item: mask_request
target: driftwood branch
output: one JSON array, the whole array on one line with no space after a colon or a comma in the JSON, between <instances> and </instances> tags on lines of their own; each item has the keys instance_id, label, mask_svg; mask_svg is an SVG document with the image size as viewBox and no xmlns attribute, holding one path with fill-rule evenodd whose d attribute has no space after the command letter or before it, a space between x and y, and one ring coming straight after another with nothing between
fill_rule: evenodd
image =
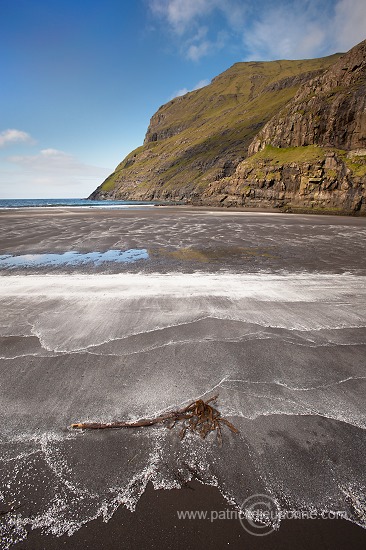
<instances>
[{"instance_id":1,"label":"driftwood branch","mask_svg":"<svg viewBox=\"0 0 366 550\"><path fill-rule=\"evenodd\" d=\"M234 433L238 433L238 430L226 419L222 417L220 412L211 405L208 404L217 400L217 395L205 401L201 400L195 401L183 408L174 411L170 411L154 418L137 420L133 422L123 421L118 421L109 423L87 422L72 423L71 428L76 429L105 429L132 428L149 426L161 423L166 423L168 428L174 427L177 422L182 422L182 427L180 433L180 437L182 440L187 431L196 432L204 439L210 431L216 431L220 446L222 442L222 435L221 426L225 425Z\"/></svg>"}]
</instances>

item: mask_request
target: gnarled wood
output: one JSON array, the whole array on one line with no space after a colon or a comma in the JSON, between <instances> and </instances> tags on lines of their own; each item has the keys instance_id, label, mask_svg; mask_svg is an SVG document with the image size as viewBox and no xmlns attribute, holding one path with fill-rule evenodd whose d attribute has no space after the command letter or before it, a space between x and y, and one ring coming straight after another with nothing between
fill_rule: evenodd
<instances>
[{"instance_id":1,"label":"gnarled wood","mask_svg":"<svg viewBox=\"0 0 366 550\"><path fill-rule=\"evenodd\" d=\"M148 419L142 419L134 422L122 421L110 422L112 423L85 422L75 423L70 426L74 429L107 429L132 428L149 426L170 421L169 428L173 428L178 421L183 423L180 433L180 437L182 440L187 431L196 432L204 439L210 431L216 431L220 446L222 442L221 424L225 425L234 433L238 433L238 430L226 419L222 417L220 412L209 404L217 399L217 395L205 401L200 399L191 403L184 408L175 411L171 411L154 418Z\"/></svg>"}]
</instances>

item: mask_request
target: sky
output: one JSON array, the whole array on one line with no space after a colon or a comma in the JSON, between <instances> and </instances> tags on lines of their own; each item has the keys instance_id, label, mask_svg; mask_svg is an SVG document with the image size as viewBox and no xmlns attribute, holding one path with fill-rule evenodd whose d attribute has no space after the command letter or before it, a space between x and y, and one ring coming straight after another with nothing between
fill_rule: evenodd
<instances>
[{"instance_id":1,"label":"sky","mask_svg":"<svg viewBox=\"0 0 366 550\"><path fill-rule=\"evenodd\" d=\"M366 0L44 0L0 0L0 198L43 198L86 197L109 175L128 153L142 144L151 117L160 106L175 97L209 84L212 79L238 61L313 58L346 51L366 38Z\"/></svg>"}]
</instances>

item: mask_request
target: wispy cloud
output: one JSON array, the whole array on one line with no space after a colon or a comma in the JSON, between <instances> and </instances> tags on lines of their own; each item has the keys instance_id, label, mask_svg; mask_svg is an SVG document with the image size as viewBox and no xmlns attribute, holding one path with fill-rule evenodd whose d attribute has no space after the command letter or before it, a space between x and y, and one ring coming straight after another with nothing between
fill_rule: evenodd
<instances>
[{"instance_id":1,"label":"wispy cloud","mask_svg":"<svg viewBox=\"0 0 366 550\"><path fill-rule=\"evenodd\" d=\"M251 0L161 0L149 0L150 8L154 14L165 19L175 32L182 34L192 28L192 24L200 23L203 19L207 19L212 13L217 12L221 14L231 26L236 27L244 23L246 15L250 9L251 4Z\"/></svg>"},{"instance_id":2,"label":"wispy cloud","mask_svg":"<svg viewBox=\"0 0 366 550\"><path fill-rule=\"evenodd\" d=\"M333 36L335 45L338 51L346 51L356 44L360 42L366 38L366 4L365 0L341 0L336 4L335 15L333 19Z\"/></svg>"},{"instance_id":3,"label":"wispy cloud","mask_svg":"<svg viewBox=\"0 0 366 550\"><path fill-rule=\"evenodd\" d=\"M317 5L306 7L295 1L290 8L285 2L277 3L268 9L261 12L247 29L243 33L243 43L247 51L246 58L250 59L299 58L312 57L314 53L322 49L325 36L325 26Z\"/></svg>"},{"instance_id":4,"label":"wispy cloud","mask_svg":"<svg viewBox=\"0 0 366 550\"><path fill-rule=\"evenodd\" d=\"M201 39L192 40L187 42L185 50L185 54L187 58L193 61L199 61L201 58L219 51L223 49L227 41L228 37L226 31L219 31L214 40L206 39L201 40Z\"/></svg>"},{"instance_id":5,"label":"wispy cloud","mask_svg":"<svg viewBox=\"0 0 366 550\"><path fill-rule=\"evenodd\" d=\"M49 198L63 196L85 196L92 192L96 186L100 184L112 170L108 168L103 168L86 164L82 162L74 156L63 151L51 148L46 148L33 155L14 155L6 158L8 168L0 169L0 196L12 196L27 197L36 195Z\"/></svg>"},{"instance_id":6,"label":"wispy cloud","mask_svg":"<svg viewBox=\"0 0 366 550\"><path fill-rule=\"evenodd\" d=\"M150 7L153 13L167 21L173 31L180 35L184 34L191 25L192 21L204 16L208 16L216 7L216 0L150 0Z\"/></svg>"},{"instance_id":7,"label":"wispy cloud","mask_svg":"<svg viewBox=\"0 0 366 550\"><path fill-rule=\"evenodd\" d=\"M12 163L22 167L27 168L41 172L52 173L56 170L62 169L63 172L68 171L78 171L82 170L86 167L73 156L60 150L49 148L43 149L36 155L17 155L8 157L7 160Z\"/></svg>"},{"instance_id":8,"label":"wispy cloud","mask_svg":"<svg viewBox=\"0 0 366 550\"><path fill-rule=\"evenodd\" d=\"M254 3L250 0L148 0L152 13L157 19L162 21L179 47L179 51L188 59L196 62L205 57L219 52L225 47L241 48L243 60L257 59L268 60L272 59L317 57L341 51L345 51L366 38L366 0L279 0L274 3L267 0L258 0Z\"/></svg>"},{"instance_id":9,"label":"wispy cloud","mask_svg":"<svg viewBox=\"0 0 366 550\"><path fill-rule=\"evenodd\" d=\"M194 87L190 89L186 88L183 88L179 90L174 94L172 95L171 99L182 96L191 91L197 90L202 88L210 84L210 81L206 79L202 79L204 80L200 80Z\"/></svg>"},{"instance_id":10,"label":"wispy cloud","mask_svg":"<svg viewBox=\"0 0 366 550\"><path fill-rule=\"evenodd\" d=\"M243 32L243 43L247 52L244 59L277 59L281 58L298 59L310 57L318 57L341 51L346 51L359 42L366 38L366 4L364 0L339 0L329 5L312 0L305 2L293 2L290 10L288 3L283 1L268 9L261 12L249 28Z\"/></svg>"},{"instance_id":11,"label":"wispy cloud","mask_svg":"<svg viewBox=\"0 0 366 550\"><path fill-rule=\"evenodd\" d=\"M161 19L175 37L179 39L180 45L180 50L185 57L193 61L197 61L206 56L211 55L220 50L226 45L227 33L224 28L237 29L244 23L246 14L248 10L246 3L239 0L149 0L150 9L155 16ZM221 28L213 25L213 16L218 16L222 21Z\"/></svg>"},{"instance_id":12,"label":"wispy cloud","mask_svg":"<svg viewBox=\"0 0 366 550\"><path fill-rule=\"evenodd\" d=\"M34 141L30 135L26 132L20 130L14 129L6 129L0 133L0 146L1 148L7 145L23 142L34 143Z\"/></svg>"}]
</instances>

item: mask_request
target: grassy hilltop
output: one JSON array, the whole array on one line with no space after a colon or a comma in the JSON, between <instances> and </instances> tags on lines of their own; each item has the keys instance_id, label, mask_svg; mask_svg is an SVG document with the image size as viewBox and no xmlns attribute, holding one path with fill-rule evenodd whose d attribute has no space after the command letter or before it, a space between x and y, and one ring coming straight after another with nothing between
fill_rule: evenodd
<instances>
[{"instance_id":1,"label":"grassy hilltop","mask_svg":"<svg viewBox=\"0 0 366 550\"><path fill-rule=\"evenodd\" d=\"M296 122L303 117L308 119L307 131L310 137L307 143L296 143L299 149L316 144L311 138L312 129L317 123L304 110L308 109L300 92L310 86L310 93L318 94L311 87L325 78L343 57L339 53L328 57L310 60L237 63L214 79L208 86L174 99L161 107L152 117L143 145L130 153L89 198L110 199L178 200L195 204L243 205L261 206L259 199L264 200L263 206L269 205L273 199L267 194L265 198L255 192L255 186L262 190L261 177L266 187L268 178L265 166L253 176L253 165L248 174L243 167L248 156L258 155L262 149L271 145L272 135L279 137L279 125L287 126L286 143L275 143L275 147L291 148L292 121L283 113L292 105L291 114ZM283 161L287 158L293 163L302 158L309 162L324 162L329 151L303 151L297 160L296 149L286 156L280 154ZM285 197L275 200L272 206L285 206L289 201ZM338 164L339 156L332 165L333 172L338 174L340 169ZM302 103L301 110L293 105L300 93ZM299 188L303 175L301 167L297 175ZM261 153L258 159L261 166L266 153ZM299 142L302 130L301 124L296 135ZM276 171L275 180L283 178L283 174ZM334 100L332 89L328 101ZM361 162L361 173L363 160L358 158L357 167ZM246 177L240 182L240 174ZM297 190L291 188L291 194Z\"/></svg>"}]
</instances>

